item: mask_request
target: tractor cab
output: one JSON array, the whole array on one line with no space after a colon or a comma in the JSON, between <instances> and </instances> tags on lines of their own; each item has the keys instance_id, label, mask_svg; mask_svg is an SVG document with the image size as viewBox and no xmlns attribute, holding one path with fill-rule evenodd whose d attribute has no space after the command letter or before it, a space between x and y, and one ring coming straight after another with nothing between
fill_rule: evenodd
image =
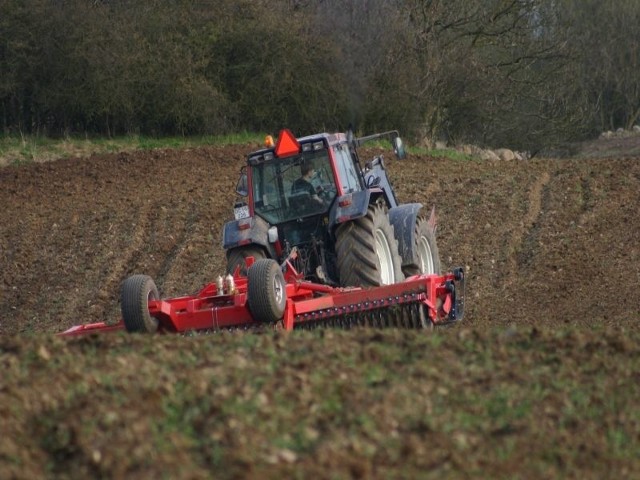
<instances>
[{"instance_id":1,"label":"tractor cab","mask_svg":"<svg viewBox=\"0 0 640 480\"><path fill-rule=\"evenodd\" d=\"M250 195L253 205L254 213L273 225L281 224L289 221L327 213L336 196L337 190L329 155L327 149L319 142L319 148L280 159L257 163L251 167L251 190Z\"/></svg>"},{"instance_id":2,"label":"tractor cab","mask_svg":"<svg viewBox=\"0 0 640 480\"><path fill-rule=\"evenodd\" d=\"M265 141L265 147L248 155L247 164L243 169L236 190L245 200L237 204L234 210L235 221L226 224L223 239L225 249L235 249L230 269L248 255L259 257L265 256L282 261L295 247L298 252L296 268L313 278L318 278L317 267L327 263L327 246L332 244L331 225L341 196L365 189L363 178L355 156L349 147L347 136L342 133L330 134L324 133L298 138L286 129L281 131L276 143L268 136ZM331 276L334 267L327 265L323 269ZM253 247L243 247L247 239Z\"/></svg>"},{"instance_id":3,"label":"tractor cab","mask_svg":"<svg viewBox=\"0 0 640 480\"><path fill-rule=\"evenodd\" d=\"M414 231L413 226L405 228L404 223L413 225L420 205L409 205L399 209L380 156L361 169L356 148L367 141L390 136L397 158L404 158L404 148L396 130L354 139L353 133L323 133L297 138L285 128L280 133L276 142L268 135L264 148L249 154L236 189L243 200L235 205L234 220L224 224L223 247L227 253L227 271L233 274L238 267L244 273L247 256L255 259L270 258L282 264L287 258L307 280L336 285L373 285L398 282L402 277L400 254L390 215L397 219L396 231L411 236ZM405 249L407 262L414 263L413 246ZM350 258L359 254L363 259ZM407 221L402 220L408 215L412 217Z\"/></svg>"},{"instance_id":4,"label":"tractor cab","mask_svg":"<svg viewBox=\"0 0 640 480\"><path fill-rule=\"evenodd\" d=\"M294 220L299 220L312 216L328 214L337 196L362 190L364 186L357 164L351 156L344 134L321 134L298 139L288 130L283 129L274 148L270 135L266 140L267 148L253 153L248 157L248 168L243 169L237 188L237 193L248 199L248 204L239 205L234 212L236 220L257 215L271 225L278 225Z\"/></svg>"}]
</instances>

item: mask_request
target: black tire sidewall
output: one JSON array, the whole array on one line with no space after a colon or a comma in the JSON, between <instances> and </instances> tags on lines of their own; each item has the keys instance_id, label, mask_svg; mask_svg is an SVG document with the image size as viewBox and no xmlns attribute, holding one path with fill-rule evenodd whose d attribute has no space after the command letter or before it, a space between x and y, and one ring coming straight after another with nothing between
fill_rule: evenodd
<instances>
[{"instance_id":1,"label":"black tire sidewall","mask_svg":"<svg viewBox=\"0 0 640 480\"><path fill-rule=\"evenodd\" d=\"M274 260L268 259L261 259L254 263L248 270L247 275L248 279L247 290L247 304L255 320L265 323L273 323L283 318L284 311L286 307L286 285L283 274L279 266ZM277 283L282 290L281 298L278 302L275 283Z\"/></svg>"},{"instance_id":2,"label":"black tire sidewall","mask_svg":"<svg viewBox=\"0 0 640 480\"><path fill-rule=\"evenodd\" d=\"M429 224L427 219L423 217L419 217L416 221L414 232L413 257L414 263L405 267L404 272L407 277L414 275L419 275L424 273L420 271L420 265L419 250L421 239L424 238L428 243L434 267L434 274L441 274L441 265L438 247L437 245L436 234L434 230Z\"/></svg>"},{"instance_id":3,"label":"black tire sidewall","mask_svg":"<svg viewBox=\"0 0 640 480\"><path fill-rule=\"evenodd\" d=\"M441 274L441 265L438 247L437 244L435 230L429 226L427 219L423 218L419 218L416 225L416 248L423 237L429 245L429 246L434 267L434 274Z\"/></svg>"},{"instance_id":4,"label":"black tire sidewall","mask_svg":"<svg viewBox=\"0 0 640 480\"><path fill-rule=\"evenodd\" d=\"M247 273L245 258L252 256L256 261L267 258L267 256L263 248L256 245L249 245L233 248L228 250L226 255L227 261L226 273L233 275L237 266L240 265L240 274L246 277Z\"/></svg>"},{"instance_id":5,"label":"black tire sidewall","mask_svg":"<svg viewBox=\"0 0 640 480\"><path fill-rule=\"evenodd\" d=\"M124 281L121 288L121 311L126 331L133 333L153 333L157 331L159 324L158 320L149 314L148 305L149 299L159 299L159 294L155 283L151 277L144 275L133 275Z\"/></svg>"},{"instance_id":6,"label":"black tire sidewall","mask_svg":"<svg viewBox=\"0 0 640 480\"><path fill-rule=\"evenodd\" d=\"M378 203L370 204L365 216L339 226L336 232L336 249L337 261L341 285L346 286L372 287L382 285L381 278L381 266L376 250L376 232L379 231L383 233L389 247L395 283L401 282L404 278L401 258L398 252L398 243L394 234L394 229L389 219L388 212L385 206Z\"/></svg>"}]
</instances>

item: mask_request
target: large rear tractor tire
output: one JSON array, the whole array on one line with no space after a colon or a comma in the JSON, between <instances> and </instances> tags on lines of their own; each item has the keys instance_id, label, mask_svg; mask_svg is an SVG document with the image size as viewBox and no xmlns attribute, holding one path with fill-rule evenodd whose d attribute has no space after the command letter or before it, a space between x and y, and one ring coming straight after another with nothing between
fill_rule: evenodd
<instances>
[{"instance_id":1,"label":"large rear tractor tire","mask_svg":"<svg viewBox=\"0 0 640 480\"><path fill-rule=\"evenodd\" d=\"M237 267L240 266L240 272L243 276L247 276L246 258L252 256L257 261L261 259L265 259L266 257L265 251L261 248L255 245L249 245L247 246L234 248L227 251L227 264L226 273L233 275Z\"/></svg>"},{"instance_id":2,"label":"large rear tractor tire","mask_svg":"<svg viewBox=\"0 0 640 480\"><path fill-rule=\"evenodd\" d=\"M121 311L126 330L132 333L153 333L157 331L158 327L158 320L149 314L148 303L151 300L159 300L159 294L156 285L151 277L144 275L133 275L125 280L122 284L121 289Z\"/></svg>"},{"instance_id":3,"label":"large rear tractor tire","mask_svg":"<svg viewBox=\"0 0 640 480\"><path fill-rule=\"evenodd\" d=\"M398 252L398 244L394 234L394 229L389 220L388 212L385 206L378 204L372 204L364 217L348 222L339 226L336 232L336 251L338 268L341 286L350 286L371 287L401 282L404 278L401 267L401 258Z\"/></svg>"},{"instance_id":4,"label":"large rear tractor tire","mask_svg":"<svg viewBox=\"0 0 640 480\"><path fill-rule=\"evenodd\" d=\"M436 240L435 232L429 224L427 219L421 217L417 220L415 229L414 252L415 263L405 266L404 272L407 277L415 275L426 274L441 274L441 269L439 253Z\"/></svg>"},{"instance_id":5,"label":"large rear tractor tire","mask_svg":"<svg viewBox=\"0 0 640 480\"><path fill-rule=\"evenodd\" d=\"M254 318L260 322L267 323L274 323L282 319L286 305L286 286L283 274L279 266L274 260L268 259L261 259L252 265L248 270L247 300L249 309Z\"/></svg>"}]
</instances>

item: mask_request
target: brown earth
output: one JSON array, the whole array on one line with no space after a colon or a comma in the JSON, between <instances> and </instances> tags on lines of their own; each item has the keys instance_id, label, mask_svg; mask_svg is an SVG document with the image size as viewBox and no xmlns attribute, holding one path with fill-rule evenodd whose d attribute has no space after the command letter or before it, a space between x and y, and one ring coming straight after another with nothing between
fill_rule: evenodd
<instances>
[{"instance_id":1,"label":"brown earth","mask_svg":"<svg viewBox=\"0 0 640 480\"><path fill-rule=\"evenodd\" d=\"M380 411L360 389L346 398L367 405L373 421L339 417L347 423L333 423L337 411L314 415L320 423L297 432L314 446L311 453L285 445L254 458L255 442L239 435L252 435L247 412L226 412L225 425L198 424L211 443L195 451L178 426L165 433L172 447L148 441L151 426L145 424L165 398L174 398L179 384L201 392L193 398L211 395L204 419L216 414L215 400L252 395L226 371L237 371L255 342L267 342L290 375L312 375L319 362L331 362L318 348L341 352L353 343L364 361L383 362L384 354L367 350L373 333L335 333L330 343L325 336L265 337L217 340L212 345L229 352L232 364L212 359L211 343L181 339L128 339L120 336L67 342L52 336L74 324L119 318L119 282L134 272L153 276L163 297L192 293L225 270L220 228L230 217L239 170L250 147L205 148L114 154L0 168L0 358L4 372L0 385L3 439L0 443L0 478L107 476L202 478L212 465L224 465L226 478L277 476L415 478L416 472L434 471L441 476L540 477L616 471L624 479L640 472L637 460L600 459L589 441L579 456L537 449L542 464L529 465L527 438L564 444L564 435L610 435L599 431L611 422L626 422L625 439L637 446L640 441L638 410L638 346L625 337L637 339L640 314L640 159L630 157L554 159L537 159L525 162L479 162L414 156L402 162L385 156L399 200L437 206L440 254L444 267L466 266L468 283L465 325L431 338L428 346L448 361L454 378L477 378L476 388L459 382L434 393L441 400L451 389L470 388L463 398L473 402L493 389L528 383L523 369L552 360L572 365L578 375L569 382L586 382L603 364L591 364L582 348L595 344L594 358L619 360L626 370L611 369L631 382L635 400L624 398L618 407L632 409L626 417L592 421L583 428L546 427L522 420L508 425L485 425L449 437L447 425L415 423L394 458L366 456L371 442L386 442L380 431L398 427L379 425L377 414L389 419L387 409L406 398L386 398ZM261 402L293 401L293 408L305 408L307 377L289 385L280 401L270 396L280 388L271 384ZM496 346L509 331L522 343L541 335L545 355ZM500 444L502 454L483 459L483 436L495 431L499 442L514 434L515 442ZM393 344L423 348L422 340L397 333L380 336ZM104 436L83 434L83 422L96 422L95 432L112 432L119 445ZM484 351L479 374L464 345ZM606 403L608 397L578 389L578 394ZM342 367L334 363L319 367L339 377ZM337 382L349 391L353 378L348 367L345 378ZM269 383L273 371L255 371L256 377ZM551 403L566 406L567 399L558 392ZM286 418L279 427L299 424L300 418ZM191 358L184 348L204 354L197 362ZM197 363L200 373L192 378L187 372ZM269 431L262 431L260 442L269 443ZM440 446L425 453L428 440ZM313 361L301 356L297 341ZM576 467L587 457L587 471ZM213 376L227 380L203 384ZM534 409L534 419L549 412ZM568 332L569 342L553 331ZM299 365L291 369L288 359L295 358ZM401 390L407 385L386 379ZM395 370L412 376L406 366ZM467 446L454 455L459 442ZM551 374L544 388L555 383ZM363 157L379 153L368 149ZM140 349L139 356L125 348Z\"/></svg>"},{"instance_id":2,"label":"brown earth","mask_svg":"<svg viewBox=\"0 0 640 480\"><path fill-rule=\"evenodd\" d=\"M230 218L236 181L247 149L236 147L178 151L164 150L63 160L44 164L0 169L0 318L0 333L57 332L74 324L117 318L119 283L131 273L146 273L155 279L164 297L191 293L224 271L224 253L221 247L221 225ZM467 322L481 326L497 324L620 323L635 322L640 311L640 222L637 212L640 196L640 161L636 159L540 160L524 162L471 162L413 156L407 161L387 160L391 177L400 200L436 205L439 218L439 249L445 267L466 266L469 280Z\"/></svg>"}]
</instances>

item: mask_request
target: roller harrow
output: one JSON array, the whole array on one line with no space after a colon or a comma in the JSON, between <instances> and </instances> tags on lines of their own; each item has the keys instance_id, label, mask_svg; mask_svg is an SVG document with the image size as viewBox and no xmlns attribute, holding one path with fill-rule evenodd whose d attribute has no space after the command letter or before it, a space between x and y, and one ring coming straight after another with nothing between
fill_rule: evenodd
<instances>
[{"instance_id":1,"label":"roller harrow","mask_svg":"<svg viewBox=\"0 0 640 480\"><path fill-rule=\"evenodd\" d=\"M417 275L395 284L369 288L342 288L305 281L302 274L296 272L290 257L280 266L273 260L248 257L246 261L247 275L243 277L239 268L233 273L206 285L195 295L160 300L154 281L146 275L134 275L123 282L121 295L122 319L114 324L101 322L74 326L58 335L72 336L102 332L121 331L147 333L209 333L227 330L240 330L340 328L347 329L360 327L426 329L453 323L462 319L464 311L464 270L458 267L448 274Z\"/></svg>"}]
</instances>

